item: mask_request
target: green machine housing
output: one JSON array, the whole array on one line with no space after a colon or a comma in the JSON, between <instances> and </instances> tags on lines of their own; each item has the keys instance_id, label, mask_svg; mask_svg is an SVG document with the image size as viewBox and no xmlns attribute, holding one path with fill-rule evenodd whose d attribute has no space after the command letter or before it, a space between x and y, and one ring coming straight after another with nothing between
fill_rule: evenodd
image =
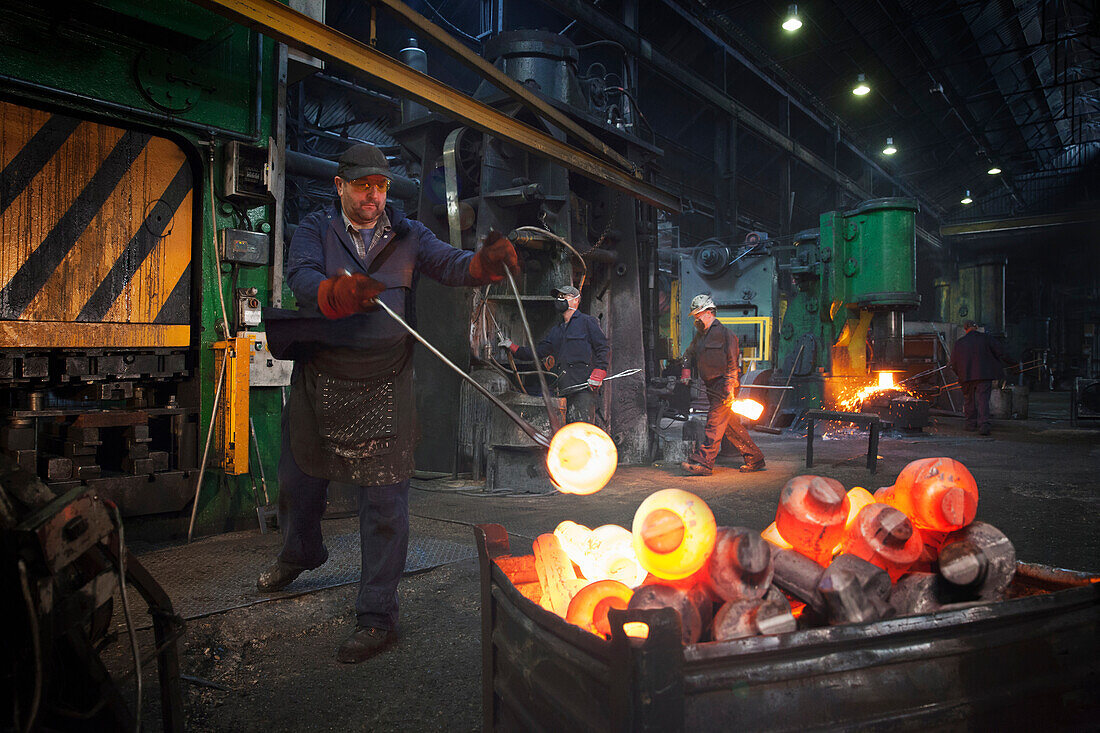
<instances>
[{"instance_id":1,"label":"green machine housing","mask_svg":"<svg viewBox=\"0 0 1100 733\"><path fill-rule=\"evenodd\" d=\"M920 296L916 291L916 249L915 244L917 201L906 198L880 198L866 201L847 211L831 211L820 215L820 228L797 233L791 246L775 250L780 276L780 322L777 344L777 381L789 377L795 389L788 406L804 409L835 405L837 397L868 381L870 372L899 370L902 361L904 313L920 305Z\"/></svg>"},{"instance_id":2,"label":"green machine housing","mask_svg":"<svg viewBox=\"0 0 1100 733\"><path fill-rule=\"evenodd\" d=\"M10 295L0 313L8 337L0 341L0 448L61 492L82 483L113 499L127 516L148 516L152 532L164 535L186 529L205 438L215 415L216 343L249 329L240 304L277 304L283 294L280 242L273 241L279 229L270 192L248 189L280 166L270 164L278 85L276 44L259 34L190 3L171 0L96 0L86 2L0 3L0 161L6 186L0 197L0 233L5 249L5 279ZM255 521L255 500L248 474L228 475L219 469L216 447L198 501L198 532L216 531ZM279 387L254 375L244 391L256 438L247 454L255 471L257 457L274 480L282 399ZM235 230L230 241L248 241L247 253L214 250L220 232ZM235 261L217 264L218 254Z\"/></svg>"}]
</instances>

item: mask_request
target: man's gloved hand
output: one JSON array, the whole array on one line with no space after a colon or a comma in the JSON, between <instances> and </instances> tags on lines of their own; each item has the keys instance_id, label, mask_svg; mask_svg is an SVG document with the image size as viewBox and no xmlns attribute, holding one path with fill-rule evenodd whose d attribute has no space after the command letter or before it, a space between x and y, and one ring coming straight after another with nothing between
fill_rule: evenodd
<instances>
[{"instance_id":1,"label":"man's gloved hand","mask_svg":"<svg viewBox=\"0 0 1100 733\"><path fill-rule=\"evenodd\" d=\"M517 351L519 347L515 344L507 336L499 335L498 347L507 348L513 353Z\"/></svg>"},{"instance_id":2,"label":"man's gloved hand","mask_svg":"<svg viewBox=\"0 0 1100 733\"><path fill-rule=\"evenodd\" d=\"M499 281L504 278L506 266L515 276L520 272L517 253L512 242L499 232L491 229L486 236L485 243L474 255L469 264L469 275L480 284L486 284Z\"/></svg>"},{"instance_id":3,"label":"man's gloved hand","mask_svg":"<svg viewBox=\"0 0 1100 733\"><path fill-rule=\"evenodd\" d=\"M691 378L691 370L684 367L681 371L680 382L685 385L690 384Z\"/></svg>"},{"instance_id":4,"label":"man's gloved hand","mask_svg":"<svg viewBox=\"0 0 1100 733\"><path fill-rule=\"evenodd\" d=\"M337 319L367 311L375 307L374 300L387 288L384 284L362 273L335 276L322 281L318 290L318 305L323 315L331 319Z\"/></svg>"},{"instance_id":5,"label":"man's gloved hand","mask_svg":"<svg viewBox=\"0 0 1100 733\"><path fill-rule=\"evenodd\" d=\"M605 370L596 368L592 371L587 381L589 387L594 390L600 387L608 374Z\"/></svg>"}]
</instances>

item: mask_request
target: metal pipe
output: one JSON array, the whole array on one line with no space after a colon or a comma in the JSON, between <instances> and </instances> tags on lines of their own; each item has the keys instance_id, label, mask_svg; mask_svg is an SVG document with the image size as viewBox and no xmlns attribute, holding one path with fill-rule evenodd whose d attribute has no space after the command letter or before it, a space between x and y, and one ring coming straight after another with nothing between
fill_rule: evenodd
<instances>
[{"instance_id":1,"label":"metal pipe","mask_svg":"<svg viewBox=\"0 0 1100 733\"><path fill-rule=\"evenodd\" d=\"M561 418L551 400L540 358L537 352L535 342L522 304L522 300L513 276L510 270L505 266L505 273L517 302L517 306L528 342L533 354L539 381L542 399L547 410L551 429L555 432L561 428L562 424Z\"/></svg>"},{"instance_id":2,"label":"metal pipe","mask_svg":"<svg viewBox=\"0 0 1100 733\"><path fill-rule=\"evenodd\" d=\"M519 426L521 430L539 445L548 449L550 443L550 437L539 431L532 425L521 417L463 370L456 365L415 330L402 318L381 300L377 299L374 302L403 327L416 339L484 396L500 409Z\"/></svg>"},{"instance_id":3,"label":"metal pipe","mask_svg":"<svg viewBox=\"0 0 1100 733\"><path fill-rule=\"evenodd\" d=\"M187 543L191 542L197 511L198 501L205 473L211 443L217 418L216 413L222 390L228 359L227 352L223 357L217 383L213 404L212 412L199 473L196 484L192 510L189 525Z\"/></svg>"},{"instance_id":4,"label":"metal pipe","mask_svg":"<svg viewBox=\"0 0 1100 733\"><path fill-rule=\"evenodd\" d=\"M289 151L285 152L286 173L331 182L336 175L338 168L337 162L295 151ZM418 198L420 190L420 181L414 179L391 173L391 184L388 194L394 198L408 201Z\"/></svg>"}]
</instances>

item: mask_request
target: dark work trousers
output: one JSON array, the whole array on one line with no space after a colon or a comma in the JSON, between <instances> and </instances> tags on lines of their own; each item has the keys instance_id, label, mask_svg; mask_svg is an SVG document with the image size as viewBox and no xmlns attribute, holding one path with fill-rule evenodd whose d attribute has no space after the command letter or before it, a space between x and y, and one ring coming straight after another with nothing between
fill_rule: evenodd
<instances>
[{"instance_id":1,"label":"dark work trousers","mask_svg":"<svg viewBox=\"0 0 1100 733\"><path fill-rule=\"evenodd\" d=\"M764 455L751 439L738 416L732 412L728 399L721 396L724 380L720 379L706 383L707 395L709 403L709 409L704 430L704 438L690 457L691 461L698 463L709 468L713 468L723 437L728 437L743 454L745 463L752 465L764 461Z\"/></svg>"},{"instance_id":2,"label":"dark work trousers","mask_svg":"<svg viewBox=\"0 0 1100 733\"><path fill-rule=\"evenodd\" d=\"M739 415L732 412L725 432L725 438L742 454L745 465L754 465L764 462L764 456L761 450L751 438Z\"/></svg>"},{"instance_id":3,"label":"dark work trousers","mask_svg":"<svg viewBox=\"0 0 1100 733\"><path fill-rule=\"evenodd\" d=\"M408 494L409 480L394 484L359 487L358 498L361 553L361 578L356 602L357 624L386 630L396 629L398 614L397 586L405 568L409 531ZM321 521L326 505L329 480L312 477L302 472L294 458L284 409L282 449L278 471L280 492L279 501L279 522L284 535L284 544L278 560L307 570L319 567L328 559L328 552L323 543Z\"/></svg>"},{"instance_id":4,"label":"dark work trousers","mask_svg":"<svg viewBox=\"0 0 1100 733\"><path fill-rule=\"evenodd\" d=\"M992 382L988 380L963 381L960 385L963 395L964 426L970 429L988 427L990 423L989 401L992 389Z\"/></svg>"}]
</instances>

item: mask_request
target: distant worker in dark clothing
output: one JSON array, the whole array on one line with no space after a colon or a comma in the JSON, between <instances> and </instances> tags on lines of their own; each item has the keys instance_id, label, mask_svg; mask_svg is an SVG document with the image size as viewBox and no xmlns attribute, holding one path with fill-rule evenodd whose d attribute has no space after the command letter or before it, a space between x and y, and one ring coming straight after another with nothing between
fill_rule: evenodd
<instances>
[{"instance_id":1,"label":"distant worker in dark clothing","mask_svg":"<svg viewBox=\"0 0 1100 733\"><path fill-rule=\"evenodd\" d=\"M977 330L977 324L969 320L963 323L965 333L954 345L951 358L951 366L958 377L964 400L964 429L971 431L978 430L981 435L990 435L991 429L989 403L993 380L1001 379L1004 365L1010 365L1014 363L1005 353L998 341L986 333Z\"/></svg>"},{"instance_id":2,"label":"distant worker in dark clothing","mask_svg":"<svg viewBox=\"0 0 1100 733\"><path fill-rule=\"evenodd\" d=\"M609 364L610 348L597 318L579 311L580 291L572 286L563 286L552 291L556 297L555 306L563 315L563 321L551 328L538 344L536 350L539 358L548 363L548 367L558 374L557 393L567 399L567 418L569 422L580 421L594 423L597 401L596 392L606 377ZM498 345L510 349L518 360L533 361L535 356L530 348L519 346L503 336ZM587 384L587 389L570 390L570 388Z\"/></svg>"},{"instance_id":3,"label":"distant worker in dark clothing","mask_svg":"<svg viewBox=\"0 0 1100 733\"><path fill-rule=\"evenodd\" d=\"M739 342L736 336L717 320L715 303L709 295L702 294L692 300L690 313L694 318L696 334L682 357L681 382L690 382L690 365L693 361L705 386L709 404L704 439L687 461L680 465L688 473L694 475L711 475L724 436L743 454L744 462L739 471L750 472L765 470L765 461L763 453L750 437L739 416L732 412L731 403L739 388Z\"/></svg>"}]
</instances>

